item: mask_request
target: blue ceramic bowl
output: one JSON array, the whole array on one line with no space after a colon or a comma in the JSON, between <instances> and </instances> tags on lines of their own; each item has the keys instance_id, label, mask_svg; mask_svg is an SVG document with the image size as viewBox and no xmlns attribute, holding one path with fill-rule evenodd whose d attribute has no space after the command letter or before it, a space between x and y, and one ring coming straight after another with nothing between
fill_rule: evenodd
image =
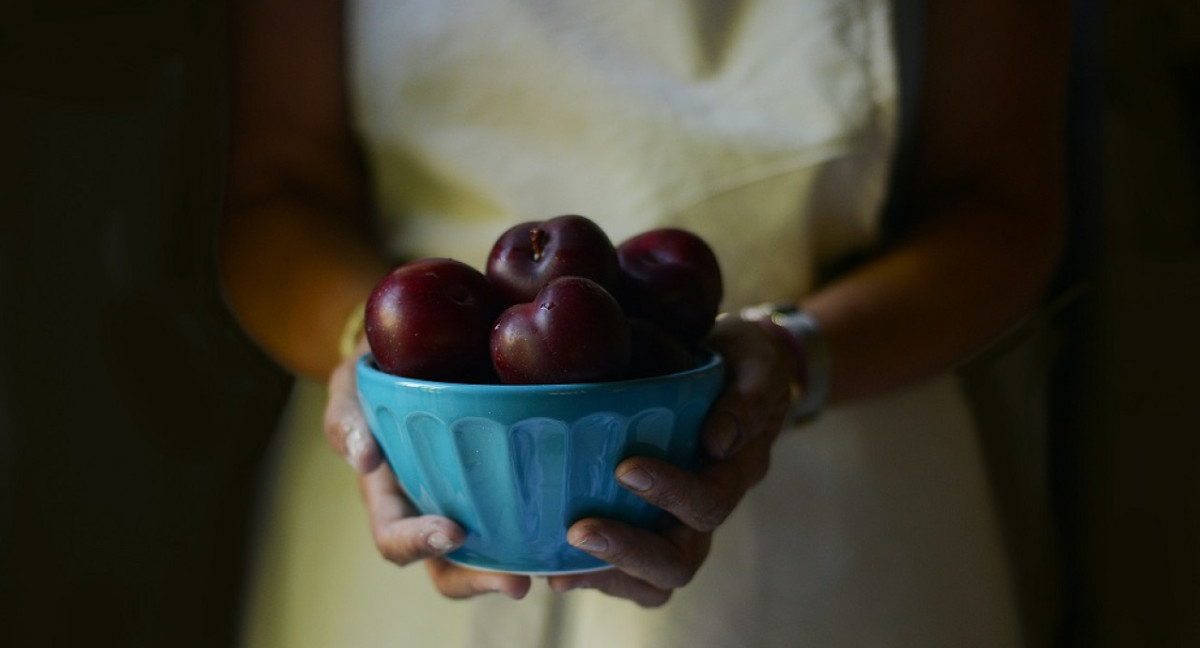
<instances>
[{"instance_id":1,"label":"blue ceramic bowl","mask_svg":"<svg viewBox=\"0 0 1200 648\"><path fill-rule=\"evenodd\" d=\"M696 458L700 426L723 381L724 364L719 355L705 354L695 369L671 375L619 382L565 385L478 385L432 382L398 377L378 370L368 353L357 364L359 397L370 427L402 487L421 512L449 517L467 529L466 543L447 558L472 568L530 574L572 573L607 568L607 564L566 544L566 529L582 517L601 516L650 527L659 520L662 512L618 485L613 476L617 463L630 456L654 456L688 468Z\"/></svg>"}]
</instances>

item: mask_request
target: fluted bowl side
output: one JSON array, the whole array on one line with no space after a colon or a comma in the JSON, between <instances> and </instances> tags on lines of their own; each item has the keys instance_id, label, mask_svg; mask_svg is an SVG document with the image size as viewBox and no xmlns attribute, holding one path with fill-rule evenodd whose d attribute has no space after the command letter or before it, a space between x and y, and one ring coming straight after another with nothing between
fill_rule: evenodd
<instances>
[{"instance_id":1,"label":"fluted bowl side","mask_svg":"<svg viewBox=\"0 0 1200 648\"><path fill-rule=\"evenodd\" d=\"M564 536L569 525L582 517L601 516L649 527L659 522L662 512L619 486L613 476L617 463L630 456L653 456L687 468L696 460L699 433L704 417L724 382L724 361L718 354L703 353L694 369L669 375L616 382L563 385L485 385L433 382L393 376L376 368L369 353L357 362L359 398L372 432L405 493L422 513L447 516L467 530L466 543L447 558L477 569L536 574L571 573L607 568L607 564L568 545Z\"/></svg>"}]
</instances>

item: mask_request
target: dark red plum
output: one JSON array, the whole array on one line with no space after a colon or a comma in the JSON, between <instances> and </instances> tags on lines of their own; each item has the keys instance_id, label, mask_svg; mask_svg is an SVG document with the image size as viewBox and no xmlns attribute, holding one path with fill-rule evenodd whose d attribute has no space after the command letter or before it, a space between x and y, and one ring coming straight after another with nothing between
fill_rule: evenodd
<instances>
[{"instance_id":1,"label":"dark red plum","mask_svg":"<svg viewBox=\"0 0 1200 648\"><path fill-rule=\"evenodd\" d=\"M691 347L703 340L714 324L723 295L722 275L715 254L705 241L695 234L679 228L658 228L632 237L617 247L619 274L615 293L629 316L649 320Z\"/></svg>"},{"instance_id":2,"label":"dark red plum","mask_svg":"<svg viewBox=\"0 0 1200 648\"><path fill-rule=\"evenodd\" d=\"M491 356L496 374L505 384L554 384L599 382L623 378L627 372L631 353L631 336L627 318L615 298L596 282L583 277L567 276L553 280L530 302L511 306L500 315L491 336Z\"/></svg>"},{"instance_id":3,"label":"dark red plum","mask_svg":"<svg viewBox=\"0 0 1200 648\"><path fill-rule=\"evenodd\" d=\"M449 382L496 382L490 366L489 343L492 327L501 310L493 289L482 273L468 265L451 259L431 258L409 262L393 270L376 285L365 307L365 332L377 365L383 371L404 377Z\"/></svg>"},{"instance_id":4,"label":"dark red plum","mask_svg":"<svg viewBox=\"0 0 1200 648\"><path fill-rule=\"evenodd\" d=\"M696 367L696 360L691 351L673 336L666 333L654 324L646 320L630 318L629 322L631 331L632 349L628 378L640 378L666 375L688 370Z\"/></svg>"},{"instance_id":5,"label":"dark red plum","mask_svg":"<svg viewBox=\"0 0 1200 648\"><path fill-rule=\"evenodd\" d=\"M532 301L539 291L554 279L566 276L578 276L594 280L607 290L612 289L617 274L617 257L613 244L607 235L596 223L585 217L577 215L562 215L547 220L522 223L507 230L496 241L488 257L485 274L506 306Z\"/></svg>"}]
</instances>

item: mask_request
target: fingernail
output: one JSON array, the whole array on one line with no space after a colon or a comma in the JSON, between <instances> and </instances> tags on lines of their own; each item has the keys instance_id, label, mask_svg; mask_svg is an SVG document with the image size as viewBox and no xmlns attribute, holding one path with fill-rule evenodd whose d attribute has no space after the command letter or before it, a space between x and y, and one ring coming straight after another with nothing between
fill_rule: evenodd
<instances>
[{"instance_id":1,"label":"fingernail","mask_svg":"<svg viewBox=\"0 0 1200 648\"><path fill-rule=\"evenodd\" d=\"M647 472L640 468L635 468L617 475L617 480L623 485L635 491L642 492L651 488L654 482L652 476Z\"/></svg>"},{"instance_id":2,"label":"fingernail","mask_svg":"<svg viewBox=\"0 0 1200 648\"><path fill-rule=\"evenodd\" d=\"M588 551L597 552L601 552L607 549L609 545L607 539L602 535L592 532L581 537L577 537L573 540L569 538L568 539L573 546Z\"/></svg>"},{"instance_id":3,"label":"fingernail","mask_svg":"<svg viewBox=\"0 0 1200 648\"><path fill-rule=\"evenodd\" d=\"M367 450L367 439L364 430L353 421L348 419L343 422L343 426L347 433L345 437L346 459L356 470L361 471L361 464L362 458Z\"/></svg>"},{"instance_id":4,"label":"fingernail","mask_svg":"<svg viewBox=\"0 0 1200 648\"><path fill-rule=\"evenodd\" d=\"M446 534L440 531L434 531L427 536L426 541L429 546L436 551L444 553L454 548L454 543Z\"/></svg>"}]
</instances>

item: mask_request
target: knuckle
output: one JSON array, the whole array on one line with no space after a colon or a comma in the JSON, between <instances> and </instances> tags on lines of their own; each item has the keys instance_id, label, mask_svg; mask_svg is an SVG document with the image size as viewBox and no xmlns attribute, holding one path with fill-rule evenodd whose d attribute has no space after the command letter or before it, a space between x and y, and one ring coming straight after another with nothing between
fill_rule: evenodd
<instances>
[{"instance_id":1,"label":"knuckle","mask_svg":"<svg viewBox=\"0 0 1200 648\"><path fill-rule=\"evenodd\" d=\"M390 562L398 566L403 567L412 563L421 557L414 552L398 546L395 542L391 541L386 537L379 534L374 534L374 544L378 553Z\"/></svg>"},{"instance_id":2,"label":"knuckle","mask_svg":"<svg viewBox=\"0 0 1200 648\"><path fill-rule=\"evenodd\" d=\"M444 583L439 580L435 584L440 594L446 598L453 600L464 600L472 597L475 593L468 591L464 591L458 587L448 583Z\"/></svg>"},{"instance_id":3,"label":"knuckle","mask_svg":"<svg viewBox=\"0 0 1200 648\"><path fill-rule=\"evenodd\" d=\"M444 562L436 560L426 560L425 564L426 570L431 583L439 594L448 599L460 600L467 597L462 591L461 584L453 577L453 573Z\"/></svg>"},{"instance_id":4,"label":"knuckle","mask_svg":"<svg viewBox=\"0 0 1200 648\"><path fill-rule=\"evenodd\" d=\"M373 534L373 541L376 551L382 556L390 562L403 566L405 563L401 562L401 557L386 540L378 534Z\"/></svg>"},{"instance_id":5,"label":"knuckle","mask_svg":"<svg viewBox=\"0 0 1200 648\"><path fill-rule=\"evenodd\" d=\"M766 477L769 472L771 462L769 453L764 456L762 460L756 463L752 469L748 471L747 482L748 487L756 486Z\"/></svg>"},{"instance_id":6,"label":"knuckle","mask_svg":"<svg viewBox=\"0 0 1200 648\"><path fill-rule=\"evenodd\" d=\"M688 585L693 579L695 575L695 570L689 566L683 565L678 565L673 569L669 570L661 584L664 589L669 590L679 589Z\"/></svg>"},{"instance_id":7,"label":"knuckle","mask_svg":"<svg viewBox=\"0 0 1200 648\"><path fill-rule=\"evenodd\" d=\"M641 556L641 552L637 546L623 542L610 543L608 550L604 552L606 561L616 564L632 564L640 562Z\"/></svg>"},{"instance_id":8,"label":"knuckle","mask_svg":"<svg viewBox=\"0 0 1200 648\"><path fill-rule=\"evenodd\" d=\"M673 485L666 485L658 489L654 494L655 504L664 509L672 511L687 507L691 498L690 494L686 489Z\"/></svg>"},{"instance_id":9,"label":"knuckle","mask_svg":"<svg viewBox=\"0 0 1200 648\"><path fill-rule=\"evenodd\" d=\"M769 444L760 445L744 464L739 466L739 480L743 491L748 490L761 482L768 474L771 462L771 448Z\"/></svg>"},{"instance_id":10,"label":"knuckle","mask_svg":"<svg viewBox=\"0 0 1200 648\"><path fill-rule=\"evenodd\" d=\"M390 562L399 563L400 556L393 549L390 543L376 533L373 537L373 543L377 552Z\"/></svg>"},{"instance_id":11,"label":"knuckle","mask_svg":"<svg viewBox=\"0 0 1200 648\"><path fill-rule=\"evenodd\" d=\"M469 595L465 593L458 587L454 584L450 583L446 578L436 575L433 579L433 583L439 594L446 598L454 600L462 600L468 598Z\"/></svg>"},{"instance_id":12,"label":"knuckle","mask_svg":"<svg viewBox=\"0 0 1200 648\"><path fill-rule=\"evenodd\" d=\"M709 498L705 498L702 506L696 509L693 516L693 526L696 530L706 532L714 530L724 522L733 509L733 498L726 491L719 491Z\"/></svg>"},{"instance_id":13,"label":"knuckle","mask_svg":"<svg viewBox=\"0 0 1200 648\"><path fill-rule=\"evenodd\" d=\"M327 412L323 422L323 427L324 433L329 441L339 445L347 433L346 418L336 416L331 412Z\"/></svg>"},{"instance_id":14,"label":"knuckle","mask_svg":"<svg viewBox=\"0 0 1200 648\"><path fill-rule=\"evenodd\" d=\"M653 609L661 607L669 601L673 593L671 590L665 591L656 591L645 596L637 602L642 608Z\"/></svg>"}]
</instances>

